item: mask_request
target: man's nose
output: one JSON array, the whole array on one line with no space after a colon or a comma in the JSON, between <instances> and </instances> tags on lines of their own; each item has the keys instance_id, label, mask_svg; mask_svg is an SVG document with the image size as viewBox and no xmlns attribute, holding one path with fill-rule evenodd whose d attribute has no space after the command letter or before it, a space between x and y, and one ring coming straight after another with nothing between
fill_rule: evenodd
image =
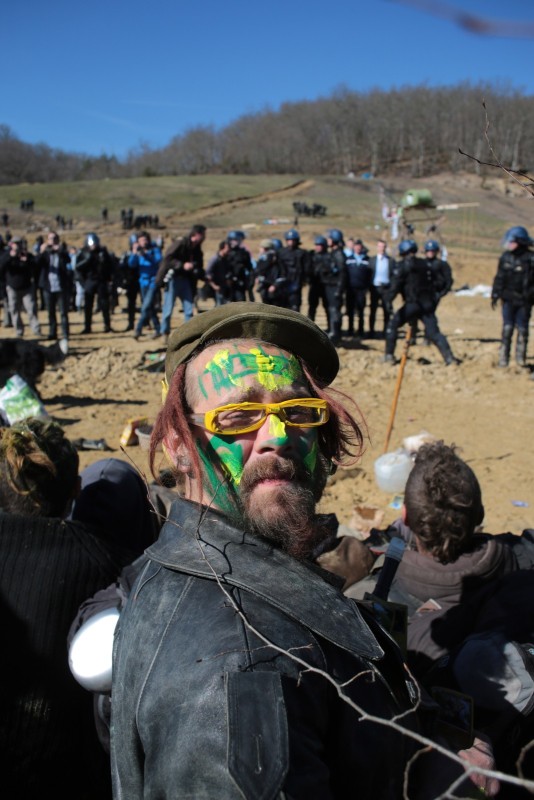
<instances>
[{"instance_id":1,"label":"man's nose","mask_svg":"<svg viewBox=\"0 0 534 800\"><path fill-rule=\"evenodd\" d=\"M288 434L288 430L282 418L277 413L269 413L263 424L257 431L255 447L260 451L286 450L292 448L292 439Z\"/></svg>"}]
</instances>

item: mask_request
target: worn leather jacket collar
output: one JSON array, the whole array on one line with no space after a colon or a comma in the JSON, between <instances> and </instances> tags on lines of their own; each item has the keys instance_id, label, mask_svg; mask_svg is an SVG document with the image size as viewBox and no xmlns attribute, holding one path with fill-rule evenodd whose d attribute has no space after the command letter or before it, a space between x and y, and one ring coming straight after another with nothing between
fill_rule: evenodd
<instances>
[{"instance_id":1,"label":"worn leather jacket collar","mask_svg":"<svg viewBox=\"0 0 534 800\"><path fill-rule=\"evenodd\" d=\"M357 656L373 660L382 659L383 651L361 615L355 602L344 596L341 591L323 579L317 571L259 538L233 527L224 516L203 506L179 498L174 503L158 540L145 552L153 561L166 568L184 573L222 582L251 592L332 643Z\"/></svg>"}]
</instances>

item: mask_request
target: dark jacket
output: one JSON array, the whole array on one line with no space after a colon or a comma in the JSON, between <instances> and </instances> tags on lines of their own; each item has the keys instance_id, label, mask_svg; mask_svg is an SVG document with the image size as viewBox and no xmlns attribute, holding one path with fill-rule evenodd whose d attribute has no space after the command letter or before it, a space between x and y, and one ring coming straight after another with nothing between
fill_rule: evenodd
<instances>
[{"instance_id":1,"label":"dark jacket","mask_svg":"<svg viewBox=\"0 0 534 800\"><path fill-rule=\"evenodd\" d=\"M249 288L252 284L254 280L252 260L248 250L241 246L237 246L230 249L226 257L229 268L228 274L231 282L230 295L232 295L232 290L242 291Z\"/></svg>"},{"instance_id":2,"label":"dark jacket","mask_svg":"<svg viewBox=\"0 0 534 800\"><path fill-rule=\"evenodd\" d=\"M388 298L391 303L399 293L407 305L416 307L423 313L431 313L435 310L439 297L438 285L440 285L440 280L434 270L428 265L426 260L418 258L412 255L408 255L395 264L395 268L391 277L390 287L388 291Z\"/></svg>"},{"instance_id":3,"label":"dark jacket","mask_svg":"<svg viewBox=\"0 0 534 800\"><path fill-rule=\"evenodd\" d=\"M101 247L93 251L87 247L80 250L76 257L75 270L76 279L79 280L85 290L90 292L96 291L97 287L104 285L112 280L115 264L114 259L105 247Z\"/></svg>"},{"instance_id":4,"label":"dark jacket","mask_svg":"<svg viewBox=\"0 0 534 800\"><path fill-rule=\"evenodd\" d=\"M340 296L345 289L347 281L347 274L344 254L341 248L334 251L312 253L312 274L319 285L326 286L332 286L339 292Z\"/></svg>"},{"instance_id":5,"label":"dark jacket","mask_svg":"<svg viewBox=\"0 0 534 800\"><path fill-rule=\"evenodd\" d=\"M364 290L369 288L371 283L372 274L367 254L362 253L358 256L354 254L346 257L347 284L350 288Z\"/></svg>"},{"instance_id":6,"label":"dark jacket","mask_svg":"<svg viewBox=\"0 0 534 800\"><path fill-rule=\"evenodd\" d=\"M288 281L284 269L279 260L276 251L270 250L258 257L255 272L256 272L257 288L263 302L272 303L280 303L284 305L288 300Z\"/></svg>"},{"instance_id":7,"label":"dark jacket","mask_svg":"<svg viewBox=\"0 0 534 800\"><path fill-rule=\"evenodd\" d=\"M492 290L492 298L496 300L500 299L514 304L531 306L534 302L534 252L522 246L513 252L509 251L504 252L499 259L497 272L494 279Z\"/></svg>"},{"instance_id":8,"label":"dark jacket","mask_svg":"<svg viewBox=\"0 0 534 800\"><path fill-rule=\"evenodd\" d=\"M15 800L47 796L62 800L76 797L82 800L106 799L111 797L109 766L96 735L91 695L78 685L68 667L67 633L82 601L114 580L122 569L135 555L107 541L101 530L80 523L49 518L29 517L0 513L0 622L2 633L2 657L0 669L0 759L3 796Z\"/></svg>"},{"instance_id":9,"label":"dark jacket","mask_svg":"<svg viewBox=\"0 0 534 800\"><path fill-rule=\"evenodd\" d=\"M302 287L308 281L310 265L309 256L309 252L301 248L284 247L279 250L278 257L289 283L291 287L291 291L296 291Z\"/></svg>"},{"instance_id":10,"label":"dark jacket","mask_svg":"<svg viewBox=\"0 0 534 800\"><path fill-rule=\"evenodd\" d=\"M427 264L433 273L433 281L438 299L440 299L446 295L451 289L453 285L452 269L447 261L440 258L434 258L432 259L426 259Z\"/></svg>"},{"instance_id":11,"label":"dark jacket","mask_svg":"<svg viewBox=\"0 0 534 800\"><path fill-rule=\"evenodd\" d=\"M366 711L386 718L412 707L398 649L363 609L342 594L333 575L294 559L264 541L232 527L223 516L195 504L177 500L157 542L146 551L150 559L139 576L119 621L115 644L112 697L112 769L115 796L126 800L201 797L261 799L290 797L296 800L346 798L350 787L356 787L359 800L401 797L404 766L414 746L391 728L360 720L360 714L343 701L330 681L315 672L320 669L345 686L343 691ZM414 713L409 712L402 722L415 725ZM387 762L387 769L369 768Z\"/></svg>"},{"instance_id":12,"label":"dark jacket","mask_svg":"<svg viewBox=\"0 0 534 800\"><path fill-rule=\"evenodd\" d=\"M198 280L204 279L203 256L203 252L200 244L196 244L192 242L189 236L184 237L180 237L171 244L164 254L156 275L156 287L162 287L169 279L168 274L172 271L171 276L185 276L195 287ZM182 266L186 263L194 263L193 270L184 270Z\"/></svg>"},{"instance_id":13,"label":"dark jacket","mask_svg":"<svg viewBox=\"0 0 534 800\"><path fill-rule=\"evenodd\" d=\"M67 248L63 245L56 251L49 247L39 255L37 259L38 277L38 287L46 291L50 291L50 282L49 277L51 270L55 270L61 291L70 290L72 283L72 272L69 270L70 258Z\"/></svg>"},{"instance_id":14,"label":"dark jacket","mask_svg":"<svg viewBox=\"0 0 534 800\"><path fill-rule=\"evenodd\" d=\"M497 537L479 534L474 536L471 548L453 562L446 564L412 549L406 550L398 568L389 596L390 600L407 604L409 617L408 634L408 648L412 662L419 665L420 673L462 641L473 631L475 614L479 604L479 593L497 582L505 574L517 570L518 564L512 548ZM426 610L419 610L427 601L432 601Z\"/></svg>"},{"instance_id":15,"label":"dark jacket","mask_svg":"<svg viewBox=\"0 0 534 800\"><path fill-rule=\"evenodd\" d=\"M31 254L27 254L23 260L18 256L12 257L7 250L2 256L0 260L0 274L6 285L16 291L26 292L30 291L35 282L37 268L35 259Z\"/></svg>"}]
</instances>

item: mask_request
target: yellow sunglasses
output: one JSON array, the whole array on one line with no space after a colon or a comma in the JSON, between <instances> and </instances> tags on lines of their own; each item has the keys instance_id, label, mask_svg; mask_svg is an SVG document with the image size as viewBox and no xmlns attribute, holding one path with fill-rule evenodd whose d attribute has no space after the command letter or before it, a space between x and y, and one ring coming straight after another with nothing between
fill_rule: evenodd
<instances>
[{"instance_id":1,"label":"yellow sunglasses","mask_svg":"<svg viewBox=\"0 0 534 800\"><path fill-rule=\"evenodd\" d=\"M193 413L188 415L188 419L195 424L213 433L225 435L233 435L257 430L263 425L268 415L273 414L279 418L285 425L304 428L309 428L323 425L329 420L329 410L327 401L316 398L295 398L287 401L266 404L245 402L225 405L204 413Z\"/></svg>"}]
</instances>

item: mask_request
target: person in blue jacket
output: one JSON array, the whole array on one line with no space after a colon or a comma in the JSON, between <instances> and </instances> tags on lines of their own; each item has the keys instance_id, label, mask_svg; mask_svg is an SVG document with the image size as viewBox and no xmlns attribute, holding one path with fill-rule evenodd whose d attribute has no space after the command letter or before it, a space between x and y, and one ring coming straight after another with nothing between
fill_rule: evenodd
<instances>
[{"instance_id":1,"label":"person in blue jacket","mask_svg":"<svg viewBox=\"0 0 534 800\"><path fill-rule=\"evenodd\" d=\"M155 309L156 281L156 276L162 257L160 248L152 244L149 233L143 231L138 235L137 240L132 246L132 253L128 260L128 266L139 271L139 284L142 301L141 312L134 333L134 338L139 340L143 328L150 321L153 327L152 338L158 338L161 334L159 319Z\"/></svg>"}]
</instances>

